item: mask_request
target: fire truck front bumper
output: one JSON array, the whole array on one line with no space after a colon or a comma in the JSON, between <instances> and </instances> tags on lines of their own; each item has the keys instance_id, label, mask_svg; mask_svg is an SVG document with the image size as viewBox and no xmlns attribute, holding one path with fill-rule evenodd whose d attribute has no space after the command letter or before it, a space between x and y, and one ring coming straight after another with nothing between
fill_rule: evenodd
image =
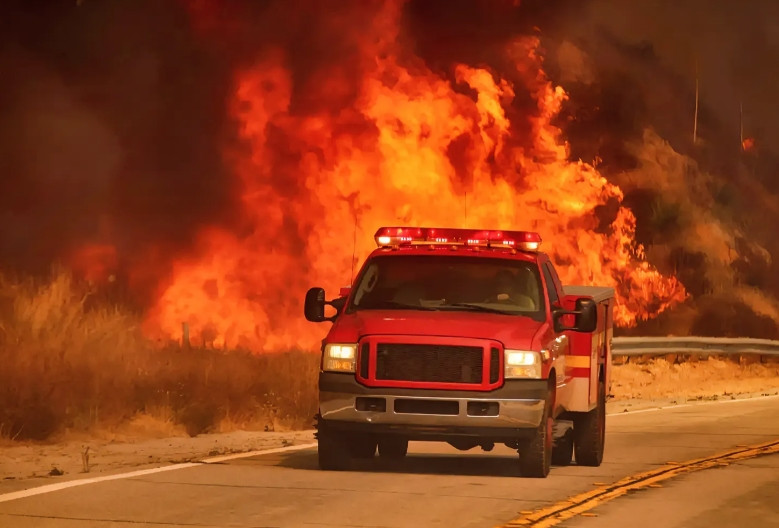
<instances>
[{"instance_id":1,"label":"fire truck front bumper","mask_svg":"<svg viewBox=\"0 0 779 528\"><path fill-rule=\"evenodd\" d=\"M532 434L541 422L546 400L547 380L507 380L502 387L489 392L386 388L370 388L359 384L351 374L321 373L319 380L320 403L319 410L322 419L329 428L357 432L399 434L415 439L445 439L451 436L465 436L515 439Z\"/></svg>"}]
</instances>

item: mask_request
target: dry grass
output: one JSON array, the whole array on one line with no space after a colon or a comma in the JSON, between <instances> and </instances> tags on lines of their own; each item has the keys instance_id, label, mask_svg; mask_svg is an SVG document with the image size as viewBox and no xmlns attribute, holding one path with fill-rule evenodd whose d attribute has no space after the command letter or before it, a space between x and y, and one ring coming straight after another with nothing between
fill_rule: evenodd
<instances>
[{"instance_id":1,"label":"dry grass","mask_svg":"<svg viewBox=\"0 0 779 528\"><path fill-rule=\"evenodd\" d=\"M752 356L752 361L742 364L730 360L713 358L675 363L659 358L640 363L635 362L613 366L611 392L617 400L642 399L676 398L682 401L695 398L725 396L740 394L779 390L779 363L763 364L754 361L760 359Z\"/></svg>"},{"instance_id":2,"label":"dry grass","mask_svg":"<svg viewBox=\"0 0 779 528\"><path fill-rule=\"evenodd\" d=\"M182 348L174 345L159 347L145 340L139 331L139 316L103 302L93 302L86 288L74 282L66 272L55 273L50 281L13 280L0 276L0 438L44 440L66 431L90 431L121 426L145 414L167 423L182 424L190 435L244 425L269 430L310 427L316 410L316 376L319 357L308 352L292 351L285 353L253 355L240 351L220 351Z\"/></svg>"}]
</instances>

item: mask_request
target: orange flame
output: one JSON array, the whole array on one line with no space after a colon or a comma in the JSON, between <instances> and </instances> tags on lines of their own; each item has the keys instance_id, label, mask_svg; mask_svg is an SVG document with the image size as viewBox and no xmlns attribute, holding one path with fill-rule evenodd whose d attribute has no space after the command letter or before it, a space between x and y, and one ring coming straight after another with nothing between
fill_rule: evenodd
<instances>
[{"instance_id":1,"label":"orange flame","mask_svg":"<svg viewBox=\"0 0 779 528\"><path fill-rule=\"evenodd\" d=\"M459 63L454 70L455 84L435 74L402 51L396 42L399 8L390 3L374 22L377 39L366 39L364 72L355 104L349 109L305 114L290 111L294 83L282 52L269 53L253 67L237 72L235 93L229 109L239 125L238 133L249 149L239 151L228 149L226 157L240 183L243 226L234 230L210 228L201 232L194 255L175 264L173 275L147 319L146 330L155 335L179 337L182 322L188 322L194 339L220 346L243 346L257 351L315 346L323 330L302 320L302 296L308 285L323 285L332 291L350 280L354 252L359 261L373 248L373 232L381 225L395 224L539 230L544 240L543 247L558 264L564 283L614 286L619 294L614 320L624 327L661 312L686 298L682 285L673 277L664 277L644 259L643 249L634 242L635 218L629 209L620 208L607 230L598 229L597 206L623 199L622 192L600 175L592 164L568 161L569 149L552 123L567 96L563 89L552 85L542 70L537 38L519 38L506 50L524 84L513 84L490 71ZM337 98L349 89L349 80L337 70L321 82L321 98ZM522 116L511 105L519 90L530 93L537 107Z\"/></svg>"}]
</instances>

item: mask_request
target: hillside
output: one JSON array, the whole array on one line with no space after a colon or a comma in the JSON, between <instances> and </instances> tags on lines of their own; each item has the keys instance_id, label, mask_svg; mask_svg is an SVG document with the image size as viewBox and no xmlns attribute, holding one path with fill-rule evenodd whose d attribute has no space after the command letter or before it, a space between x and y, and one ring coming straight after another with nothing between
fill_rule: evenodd
<instances>
[{"instance_id":1,"label":"hillside","mask_svg":"<svg viewBox=\"0 0 779 528\"><path fill-rule=\"evenodd\" d=\"M779 237L774 226L779 225L779 159L776 148L779 135L775 106L765 93L779 82L771 73L753 66L754 60L769 63L779 61L779 46L761 19L762 8L776 11L776 5L756 2L734 13L729 26L751 28L751 38L745 40L716 33L728 13L707 11L699 1L664 5L650 12L646 6L593 0L568 9L568 17L557 18L545 38L550 76L571 94L560 121L575 158L600 160L598 169L625 192L624 202L636 215L636 240L645 247L648 258L661 272L676 275L690 295L688 301L635 328L622 330L623 335L678 334L779 338ZM697 79L699 103L695 143L693 139Z\"/></svg>"}]
</instances>

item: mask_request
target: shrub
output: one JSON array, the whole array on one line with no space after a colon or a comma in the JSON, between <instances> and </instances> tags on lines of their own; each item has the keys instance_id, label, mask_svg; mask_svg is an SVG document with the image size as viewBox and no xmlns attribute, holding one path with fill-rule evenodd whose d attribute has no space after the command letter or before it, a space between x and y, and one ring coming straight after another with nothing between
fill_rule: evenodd
<instances>
[{"instance_id":1,"label":"shrub","mask_svg":"<svg viewBox=\"0 0 779 528\"><path fill-rule=\"evenodd\" d=\"M318 356L304 351L253 355L245 351L222 351L156 346L141 336L139 315L105 302L89 304L92 293L85 285L77 284L68 273L58 272L47 281L13 280L0 276L0 435L18 439L44 440L63 430L87 431L101 427L114 427L142 413L170 417L193 435L217 428L224 421L237 426L253 426L265 429L310 427L316 411Z\"/></svg>"}]
</instances>

